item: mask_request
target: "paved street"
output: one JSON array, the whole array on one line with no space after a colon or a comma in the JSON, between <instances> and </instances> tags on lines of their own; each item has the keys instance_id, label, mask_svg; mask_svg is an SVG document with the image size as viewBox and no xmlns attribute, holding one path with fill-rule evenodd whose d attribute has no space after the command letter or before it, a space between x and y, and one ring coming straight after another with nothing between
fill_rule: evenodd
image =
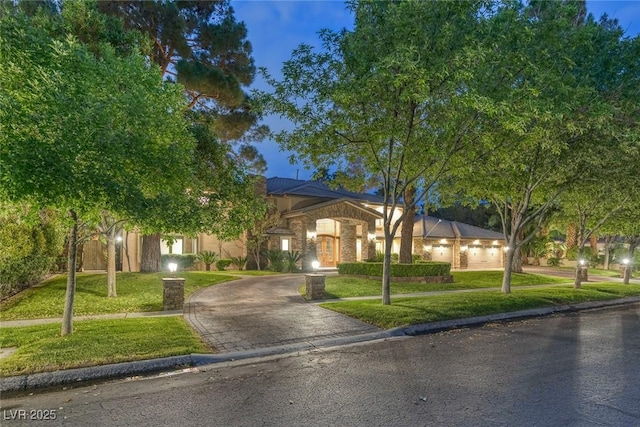
<instances>
[{"instance_id":1,"label":"paved street","mask_svg":"<svg viewBox=\"0 0 640 427\"><path fill-rule=\"evenodd\" d=\"M640 425L640 303L614 309L593 310L417 337L388 340L311 352L278 359L254 360L209 366L196 372L131 380L12 398L2 398L3 426L34 425L185 426L189 425L254 426L260 425L279 426L634 426ZM42 416L46 410L55 410L56 421L36 422L8 419L19 414Z\"/></svg>"}]
</instances>

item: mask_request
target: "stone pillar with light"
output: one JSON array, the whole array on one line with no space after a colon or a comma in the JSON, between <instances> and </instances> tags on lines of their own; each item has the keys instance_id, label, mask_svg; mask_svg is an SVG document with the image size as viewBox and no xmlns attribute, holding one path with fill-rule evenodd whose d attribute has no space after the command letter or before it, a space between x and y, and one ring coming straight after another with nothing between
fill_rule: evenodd
<instances>
[{"instance_id":1,"label":"stone pillar with light","mask_svg":"<svg viewBox=\"0 0 640 427\"><path fill-rule=\"evenodd\" d=\"M325 281L326 275L322 274L318 274L317 271L320 265L319 261L316 260L312 262L314 273L310 274L305 274L306 295L309 299L314 300L324 299L325 289Z\"/></svg>"},{"instance_id":2,"label":"stone pillar with light","mask_svg":"<svg viewBox=\"0 0 640 427\"><path fill-rule=\"evenodd\" d=\"M177 270L177 263L169 263L168 266L171 273L171 278L162 278L163 284L163 310L182 310L184 306L184 285L185 279L174 277Z\"/></svg>"},{"instance_id":3,"label":"stone pillar with light","mask_svg":"<svg viewBox=\"0 0 640 427\"><path fill-rule=\"evenodd\" d=\"M580 259L579 262L580 275L581 281L588 281L588 263L585 259Z\"/></svg>"},{"instance_id":4,"label":"stone pillar with light","mask_svg":"<svg viewBox=\"0 0 640 427\"><path fill-rule=\"evenodd\" d=\"M620 274L623 279L623 283L628 285L631 277L632 264L630 259L626 258L622 260L622 264L620 266Z\"/></svg>"}]
</instances>

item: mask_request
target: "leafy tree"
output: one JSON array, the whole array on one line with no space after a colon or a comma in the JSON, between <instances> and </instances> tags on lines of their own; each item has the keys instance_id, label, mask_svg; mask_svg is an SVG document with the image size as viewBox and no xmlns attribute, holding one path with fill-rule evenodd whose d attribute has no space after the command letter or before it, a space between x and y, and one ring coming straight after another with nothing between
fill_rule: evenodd
<instances>
[{"instance_id":1,"label":"leafy tree","mask_svg":"<svg viewBox=\"0 0 640 427\"><path fill-rule=\"evenodd\" d=\"M467 180L478 190L477 195L493 202L500 213L508 245L502 291L509 292L513 262L522 246L532 239L555 208L559 196L589 175L593 166L598 164L600 154L614 146L610 142L618 132L626 133L625 125L616 123L615 80L620 73L624 74L625 61L610 60L611 52L620 49L622 33L618 27L609 22L596 23L590 15L585 20L584 3L562 2L532 2L528 5L509 4L493 18L495 27L504 36L496 39L493 51L485 59L494 66L485 77L489 89L487 96L509 107L506 120L486 120L483 126L495 148L479 170L470 174ZM535 231L525 237L523 230L532 225ZM601 147L593 141L604 141ZM620 111L631 111L620 107Z\"/></svg>"},{"instance_id":2,"label":"leafy tree","mask_svg":"<svg viewBox=\"0 0 640 427\"><path fill-rule=\"evenodd\" d=\"M271 204L266 209L262 217L256 221L247 232L245 241L249 252L251 254L256 265L257 270L261 270L261 257L263 254L264 244L269 238L267 232L271 229L277 226L280 222L280 215L275 205Z\"/></svg>"},{"instance_id":3,"label":"leafy tree","mask_svg":"<svg viewBox=\"0 0 640 427\"><path fill-rule=\"evenodd\" d=\"M483 24L478 18L483 11L484 2L397 2L354 1L348 4L355 15L354 31L320 31L323 48L317 51L306 45L299 46L283 67L283 81L277 81L264 71L267 80L274 89L273 93L261 95L260 100L266 111L284 116L296 125L295 130L282 132L274 136L283 148L294 152L311 167L346 170L350 165L360 163L363 167L354 171L353 182L366 183L373 176L381 183L384 202L383 221L385 252L382 285L382 303L390 305L390 269L392 240L405 217L443 175L453 172L458 153L480 142L474 126L479 110L488 110L491 103L476 96L473 83L475 70L484 67L481 40L484 33ZM417 190L414 198L403 197L411 187Z\"/></svg>"},{"instance_id":4,"label":"leafy tree","mask_svg":"<svg viewBox=\"0 0 640 427\"><path fill-rule=\"evenodd\" d=\"M249 142L262 139L266 133L266 127L257 125L259 117L248 106L249 98L242 88L252 84L255 74L255 68L244 22L236 22L233 9L227 0L205 1L175 1L155 0L151 1L133 1L99 2L98 7L103 13L121 18L126 29L139 31L149 37L151 47L148 53L151 61L159 66L164 78L182 84L189 101L189 107L199 112L189 117L195 122L205 124L215 137L215 144L223 143L220 148L212 147L211 138L207 136L204 147L199 147L199 154L211 147L219 154L221 148L227 151L223 154L231 158L249 172L260 174L266 170L266 162L260 153ZM160 231L147 226L144 238L141 271L157 271L160 266ZM246 191L246 179L225 181L222 186L214 186L215 177L220 174L222 164L217 163L218 168L210 172L209 193L218 195L217 200L223 200L223 194L236 185L235 194L253 194ZM227 144L233 141L242 141L235 153ZM217 221L219 230L225 222L222 217ZM204 140L196 137L199 145ZM230 202L239 202L236 197ZM224 234L238 234L234 231Z\"/></svg>"},{"instance_id":5,"label":"leafy tree","mask_svg":"<svg viewBox=\"0 0 640 427\"><path fill-rule=\"evenodd\" d=\"M72 318L75 289L75 269L78 228L82 218L96 218L103 209L119 216L140 219L141 207L149 200L164 194L184 193L190 176L193 142L184 119L185 101L180 87L163 83L159 71L134 49L128 55L117 52L110 43L97 40L91 45L84 44L66 30L68 22L81 22L92 10L83 3L72 3L64 14L48 15L39 12L31 18L19 12L2 14L0 22L0 200L30 201L35 207L52 206L68 212L69 223L68 277L62 328L62 336L72 332ZM97 27L98 36L104 31Z\"/></svg>"}]
</instances>

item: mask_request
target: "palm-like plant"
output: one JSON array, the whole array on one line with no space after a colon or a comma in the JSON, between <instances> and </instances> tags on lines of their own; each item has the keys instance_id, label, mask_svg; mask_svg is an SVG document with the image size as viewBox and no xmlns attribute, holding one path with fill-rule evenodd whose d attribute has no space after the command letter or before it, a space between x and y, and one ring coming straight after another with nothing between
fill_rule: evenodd
<instances>
[{"instance_id":1,"label":"palm-like plant","mask_svg":"<svg viewBox=\"0 0 640 427\"><path fill-rule=\"evenodd\" d=\"M285 253L286 268L288 272L296 272L298 271L297 262L301 260L302 256L303 255L299 252L297 251L293 252L289 251Z\"/></svg>"},{"instance_id":2,"label":"palm-like plant","mask_svg":"<svg viewBox=\"0 0 640 427\"><path fill-rule=\"evenodd\" d=\"M248 259L247 257L239 256L235 257L230 257L230 258L232 262L238 269L238 270L243 271L247 263Z\"/></svg>"},{"instance_id":3,"label":"palm-like plant","mask_svg":"<svg viewBox=\"0 0 640 427\"><path fill-rule=\"evenodd\" d=\"M264 252L265 257L268 259L269 265L270 270L279 272L284 269L284 252L279 249L271 249Z\"/></svg>"},{"instance_id":4,"label":"palm-like plant","mask_svg":"<svg viewBox=\"0 0 640 427\"><path fill-rule=\"evenodd\" d=\"M218 258L218 254L216 252L210 251L202 251L197 254L196 259L201 262L205 264L205 268L207 272L211 270L211 265L216 262Z\"/></svg>"}]
</instances>

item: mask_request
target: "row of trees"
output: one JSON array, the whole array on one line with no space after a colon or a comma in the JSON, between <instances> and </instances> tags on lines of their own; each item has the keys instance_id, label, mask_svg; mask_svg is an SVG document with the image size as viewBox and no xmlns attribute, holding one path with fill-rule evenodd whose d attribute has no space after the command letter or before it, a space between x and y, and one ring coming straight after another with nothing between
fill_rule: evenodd
<instances>
[{"instance_id":1,"label":"row of trees","mask_svg":"<svg viewBox=\"0 0 640 427\"><path fill-rule=\"evenodd\" d=\"M157 248L145 245L160 266L159 233L176 232L191 234L210 231L225 239L239 235L265 207L254 197L252 171L264 166L255 149L248 145L246 135L265 131L256 125L259 116L250 111L243 88L251 82L255 72L243 24L235 22L229 2L158 2L27 1L2 3L0 24L0 200L3 207L14 205L29 206L36 213L50 208L67 216L68 276L62 335L71 333L75 282L76 249L79 242L78 230L86 225L105 234L111 256L118 228L136 226L150 235L157 235ZM109 295L115 296L115 274L109 274ZM111 261L108 270L116 270Z\"/></svg>"},{"instance_id":2,"label":"row of trees","mask_svg":"<svg viewBox=\"0 0 640 427\"><path fill-rule=\"evenodd\" d=\"M639 145L640 38L626 38L616 21L603 17L598 21L586 13L586 2L497 0L457 2L414 1L382 2L363 0L347 2L355 17L354 30L321 30L322 49L301 45L284 65L281 81L262 70L274 91L258 95L263 110L286 117L296 125L293 131L283 131L273 136L285 149L293 151L309 166L322 170L349 170L353 187L374 180L382 187L385 206L383 224L386 243L382 286L383 304L389 304L391 238L408 215L410 227L415 206L435 190L444 196L492 202L499 212L508 246L502 292L510 292L512 266L522 249L559 205L584 225L582 238L615 217L616 223L637 226L638 183ZM402 206L403 213L394 220L394 212Z\"/></svg>"}]
</instances>

